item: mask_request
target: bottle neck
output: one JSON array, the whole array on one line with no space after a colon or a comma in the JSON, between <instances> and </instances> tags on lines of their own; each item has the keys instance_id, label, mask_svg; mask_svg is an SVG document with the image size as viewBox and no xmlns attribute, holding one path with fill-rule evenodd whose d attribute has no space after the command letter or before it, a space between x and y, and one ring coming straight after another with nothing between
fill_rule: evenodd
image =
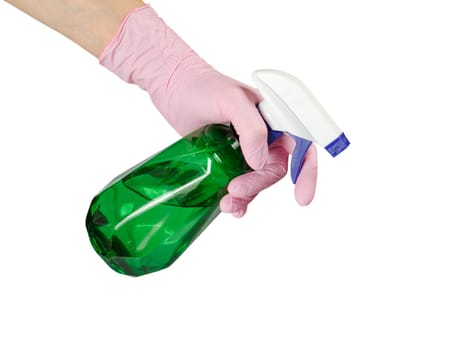
<instances>
[{"instance_id":1,"label":"bottle neck","mask_svg":"<svg viewBox=\"0 0 467 350\"><path fill-rule=\"evenodd\" d=\"M230 178L233 178L250 171L251 169L246 162L243 156L238 137L233 127L225 124L211 124L199 130L199 141L202 145L201 147L210 149L210 151L214 159Z\"/></svg>"}]
</instances>

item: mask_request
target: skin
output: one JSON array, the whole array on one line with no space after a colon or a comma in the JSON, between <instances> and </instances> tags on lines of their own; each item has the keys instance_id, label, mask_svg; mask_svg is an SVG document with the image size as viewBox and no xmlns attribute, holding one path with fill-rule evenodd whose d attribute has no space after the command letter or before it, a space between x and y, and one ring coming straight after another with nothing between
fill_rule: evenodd
<instances>
[{"instance_id":1,"label":"skin","mask_svg":"<svg viewBox=\"0 0 467 350\"><path fill-rule=\"evenodd\" d=\"M97 57L116 33L123 19L128 12L133 9L145 5L142 1L136 0L39 0L5 0L12 5L51 28L64 35Z\"/></svg>"}]
</instances>

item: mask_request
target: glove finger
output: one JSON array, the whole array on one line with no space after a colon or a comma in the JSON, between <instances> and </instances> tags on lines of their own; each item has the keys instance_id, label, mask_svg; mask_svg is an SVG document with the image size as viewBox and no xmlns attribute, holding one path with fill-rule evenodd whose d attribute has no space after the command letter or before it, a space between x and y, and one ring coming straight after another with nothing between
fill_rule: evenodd
<instances>
[{"instance_id":1,"label":"glove finger","mask_svg":"<svg viewBox=\"0 0 467 350\"><path fill-rule=\"evenodd\" d=\"M317 150L315 144L312 144L305 156L301 171L296 183L294 192L297 203L303 206L310 204L314 197L316 188L317 178ZM288 153L292 154L295 146L295 141L289 135L285 135L278 140L279 144L288 151Z\"/></svg>"},{"instance_id":2,"label":"glove finger","mask_svg":"<svg viewBox=\"0 0 467 350\"><path fill-rule=\"evenodd\" d=\"M220 203L220 208L222 212L227 213L232 213L235 217L239 218L246 214L248 204L253 199L245 199L233 197L232 195L228 194L222 198L222 199Z\"/></svg>"},{"instance_id":3,"label":"glove finger","mask_svg":"<svg viewBox=\"0 0 467 350\"><path fill-rule=\"evenodd\" d=\"M314 144L313 144L308 151L305 157L302 169L296 183L295 188L295 196L297 203L303 206L310 204L314 197L316 188L317 178L317 150Z\"/></svg>"},{"instance_id":4,"label":"glove finger","mask_svg":"<svg viewBox=\"0 0 467 350\"><path fill-rule=\"evenodd\" d=\"M297 203L303 206L310 204L315 195L316 187L316 183L318 176L318 153L315 144L312 144L305 156L300 174L295 185L295 199ZM295 142L292 137L285 135L278 140L278 141L291 155L295 147Z\"/></svg>"},{"instance_id":5,"label":"glove finger","mask_svg":"<svg viewBox=\"0 0 467 350\"><path fill-rule=\"evenodd\" d=\"M237 97L229 100L228 105L224 109L225 117L230 120L238 135L243 154L249 166L255 170L261 169L266 165L268 156L267 133L267 128L259 112L256 107L257 99L257 95L252 91L247 90L244 88L240 88L240 92Z\"/></svg>"},{"instance_id":6,"label":"glove finger","mask_svg":"<svg viewBox=\"0 0 467 350\"><path fill-rule=\"evenodd\" d=\"M288 153L284 148L277 144L270 147L269 154L266 166L259 170L244 174L234 179L229 183L228 190L230 195L237 198L241 198L249 202L261 191L271 186L283 178L287 174L288 160Z\"/></svg>"}]
</instances>

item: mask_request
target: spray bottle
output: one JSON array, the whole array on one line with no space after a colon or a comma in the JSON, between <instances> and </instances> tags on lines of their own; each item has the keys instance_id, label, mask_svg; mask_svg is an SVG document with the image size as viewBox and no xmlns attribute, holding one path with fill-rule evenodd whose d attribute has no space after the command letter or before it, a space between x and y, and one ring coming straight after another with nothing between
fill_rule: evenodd
<instances>
[{"instance_id":1,"label":"spray bottle","mask_svg":"<svg viewBox=\"0 0 467 350\"><path fill-rule=\"evenodd\" d=\"M244 160L236 133L231 126L219 124L206 126L189 134L165 149L123 173L106 186L92 201L86 219L86 226L92 246L104 261L114 270L125 275L138 276L157 271L170 266L220 213L219 202L227 192L227 185L234 178L251 170ZM269 133L268 142L272 143L285 132L294 138L296 144L291 161L291 174L294 184L299 176L305 154L313 141L322 146L334 157L348 147L349 141L304 84L290 74L275 70L260 70L253 73L252 78L263 98L258 107L268 127Z\"/></svg>"}]
</instances>

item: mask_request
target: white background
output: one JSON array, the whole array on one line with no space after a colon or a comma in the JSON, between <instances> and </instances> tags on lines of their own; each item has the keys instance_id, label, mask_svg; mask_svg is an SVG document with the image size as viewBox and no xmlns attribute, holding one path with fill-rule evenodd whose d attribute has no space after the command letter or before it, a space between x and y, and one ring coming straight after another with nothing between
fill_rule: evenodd
<instances>
[{"instance_id":1,"label":"white background","mask_svg":"<svg viewBox=\"0 0 467 350\"><path fill-rule=\"evenodd\" d=\"M125 83L97 64L96 59L75 44L1 1L0 6L0 272L0 349L359 349L467 349L467 259L465 119L467 86L466 13L462 1L368 0L265 1L238 0L233 2L200 0L153 2L153 7L199 54L224 73L250 84L250 72L261 67L287 70L305 82L350 138L352 146L335 160L319 149L319 180L315 201L305 209L296 205L289 177L257 196L243 220L221 215L170 269L138 278L125 277L110 270L92 250L83 222L91 199L114 176L179 138L152 105L146 93Z\"/></svg>"}]
</instances>

